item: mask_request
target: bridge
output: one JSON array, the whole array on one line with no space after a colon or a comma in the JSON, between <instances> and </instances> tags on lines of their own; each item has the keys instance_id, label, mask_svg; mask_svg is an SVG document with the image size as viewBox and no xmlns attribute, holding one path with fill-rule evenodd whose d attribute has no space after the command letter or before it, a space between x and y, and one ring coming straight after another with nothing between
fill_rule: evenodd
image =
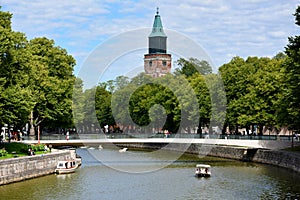
<instances>
[{"instance_id":1,"label":"bridge","mask_svg":"<svg viewBox=\"0 0 300 200\"><path fill-rule=\"evenodd\" d=\"M82 139L60 140L51 139L47 140L24 140L23 143L30 144L39 144L37 143L51 145L54 147L61 146L74 146L78 147L83 146L98 146L104 144L148 144L167 144L171 143L178 144L203 144L210 145L231 146L251 148L257 148L272 149L272 150L288 148L292 146L292 145L296 146L300 146L300 141L292 141L270 140L251 140L229 139L215 139L193 138L118 138L114 139L108 138L104 138L102 139Z\"/></svg>"}]
</instances>

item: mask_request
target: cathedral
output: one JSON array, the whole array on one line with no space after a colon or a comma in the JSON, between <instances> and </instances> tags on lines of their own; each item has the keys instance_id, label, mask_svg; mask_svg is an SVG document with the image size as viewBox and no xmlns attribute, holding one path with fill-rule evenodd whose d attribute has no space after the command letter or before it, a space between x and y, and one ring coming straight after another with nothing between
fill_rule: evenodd
<instances>
[{"instance_id":1,"label":"cathedral","mask_svg":"<svg viewBox=\"0 0 300 200\"><path fill-rule=\"evenodd\" d=\"M167 36L164 32L161 19L160 17L158 7L157 10L154 21L152 29L152 31L148 37L148 54L144 54L144 67L145 73L152 76L153 78L160 77L170 72L171 68L171 54L167 54Z\"/></svg>"}]
</instances>

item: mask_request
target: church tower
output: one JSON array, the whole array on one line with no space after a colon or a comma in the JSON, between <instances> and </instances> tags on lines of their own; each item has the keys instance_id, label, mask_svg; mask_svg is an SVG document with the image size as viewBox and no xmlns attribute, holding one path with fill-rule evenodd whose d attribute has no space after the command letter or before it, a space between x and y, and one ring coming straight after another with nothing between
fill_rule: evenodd
<instances>
[{"instance_id":1,"label":"church tower","mask_svg":"<svg viewBox=\"0 0 300 200\"><path fill-rule=\"evenodd\" d=\"M159 9L157 7L157 11L155 17L151 34L148 37L148 54L144 54L144 67L145 73L150 75L155 78L160 77L170 72L171 68L171 54L167 54L167 37L165 33L164 32L161 20L159 13Z\"/></svg>"}]
</instances>

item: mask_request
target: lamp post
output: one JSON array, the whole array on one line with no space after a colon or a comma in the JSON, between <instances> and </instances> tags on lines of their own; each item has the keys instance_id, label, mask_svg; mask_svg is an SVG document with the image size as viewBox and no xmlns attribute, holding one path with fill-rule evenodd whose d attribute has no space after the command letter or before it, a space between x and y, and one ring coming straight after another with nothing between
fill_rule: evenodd
<instances>
[{"instance_id":1,"label":"lamp post","mask_svg":"<svg viewBox=\"0 0 300 200\"><path fill-rule=\"evenodd\" d=\"M292 133L292 142L291 146L293 149L294 145L293 139L294 137L294 130Z\"/></svg>"},{"instance_id":2,"label":"lamp post","mask_svg":"<svg viewBox=\"0 0 300 200\"><path fill-rule=\"evenodd\" d=\"M40 144L40 126L38 125L37 129L38 127L38 144Z\"/></svg>"}]
</instances>

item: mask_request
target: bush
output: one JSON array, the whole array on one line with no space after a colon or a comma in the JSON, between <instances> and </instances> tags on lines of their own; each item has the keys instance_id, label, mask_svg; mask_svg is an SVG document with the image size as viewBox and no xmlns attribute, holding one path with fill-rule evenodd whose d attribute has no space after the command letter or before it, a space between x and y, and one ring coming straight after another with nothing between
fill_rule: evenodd
<instances>
[{"instance_id":1,"label":"bush","mask_svg":"<svg viewBox=\"0 0 300 200\"><path fill-rule=\"evenodd\" d=\"M5 156L6 156L7 152L4 148L2 149L0 149L0 157Z\"/></svg>"},{"instance_id":2,"label":"bush","mask_svg":"<svg viewBox=\"0 0 300 200\"><path fill-rule=\"evenodd\" d=\"M12 142L10 143L2 143L0 146L1 149L5 148L4 149L9 153L15 152L18 153L23 153L25 149L27 153L28 145L26 144L16 142Z\"/></svg>"},{"instance_id":3,"label":"bush","mask_svg":"<svg viewBox=\"0 0 300 200\"><path fill-rule=\"evenodd\" d=\"M27 155L28 153L28 149L31 148L36 153L40 152L44 152L44 146L43 144L35 145L29 145L17 142L12 142L10 143L4 143L0 144L0 157L2 157L9 154L12 154L12 152L15 152L14 155L17 154Z\"/></svg>"},{"instance_id":4,"label":"bush","mask_svg":"<svg viewBox=\"0 0 300 200\"><path fill-rule=\"evenodd\" d=\"M34 152L43 151L44 151L44 145L42 144L38 144L40 145L34 145L30 146Z\"/></svg>"}]
</instances>

